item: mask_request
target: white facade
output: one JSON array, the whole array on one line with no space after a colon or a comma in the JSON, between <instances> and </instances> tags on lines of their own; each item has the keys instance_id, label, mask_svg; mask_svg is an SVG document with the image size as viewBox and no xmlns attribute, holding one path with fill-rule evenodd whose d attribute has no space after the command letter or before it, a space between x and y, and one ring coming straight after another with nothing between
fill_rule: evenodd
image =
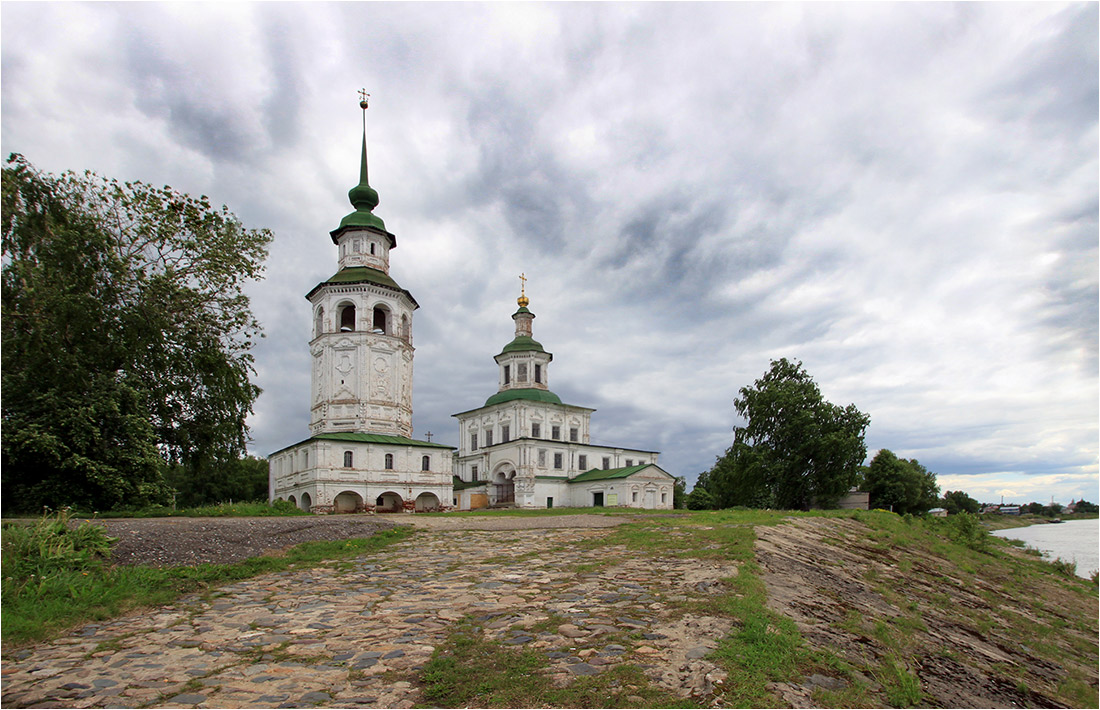
<instances>
[{"instance_id":1,"label":"white facade","mask_svg":"<svg viewBox=\"0 0 1100 710\"><path fill-rule=\"evenodd\" d=\"M455 458L454 474L462 481L455 490L455 506L461 509L509 505L528 508L610 506L649 508L672 508L673 477L658 467L658 452L594 444L590 443L590 420L593 409L565 404L548 389L550 355L531 337L533 314L526 307L528 300L521 295L519 310L512 316L516 323L515 339L495 357L498 367L498 391L481 407L454 415L459 421L459 448Z\"/></svg>"},{"instance_id":2,"label":"white facade","mask_svg":"<svg viewBox=\"0 0 1100 710\"><path fill-rule=\"evenodd\" d=\"M310 438L269 456L269 499L292 500L298 507L316 512L387 512L448 509L452 502L452 447L412 439L412 402L413 368L412 319L418 303L389 276L390 254L397 241L372 210L378 203L377 193L367 183L366 146L364 137L360 183L348 193L355 210L330 235L338 250L338 272L306 294L312 306Z\"/></svg>"}]
</instances>

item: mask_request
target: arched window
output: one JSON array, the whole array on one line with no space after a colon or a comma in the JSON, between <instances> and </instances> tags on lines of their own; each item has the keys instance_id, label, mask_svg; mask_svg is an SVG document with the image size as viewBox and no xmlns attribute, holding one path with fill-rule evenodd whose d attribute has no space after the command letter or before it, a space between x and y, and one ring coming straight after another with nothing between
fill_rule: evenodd
<instances>
[{"instance_id":1,"label":"arched window","mask_svg":"<svg viewBox=\"0 0 1100 710\"><path fill-rule=\"evenodd\" d=\"M392 470L394 467L394 458L392 454L385 454L385 462L384 466L386 470Z\"/></svg>"},{"instance_id":2,"label":"arched window","mask_svg":"<svg viewBox=\"0 0 1100 710\"><path fill-rule=\"evenodd\" d=\"M373 325L372 332L385 334L388 332L387 327L387 313L382 307L376 307L373 311L373 317L372 321Z\"/></svg>"},{"instance_id":3,"label":"arched window","mask_svg":"<svg viewBox=\"0 0 1100 710\"><path fill-rule=\"evenodd\" d=\"M343 464L345 468L351 468L353 465L353 451L345 451L343 457Z\"/></svg>"},{"instance_id":4,"label":"arched window","mask_svg":"<svg viewBox=\"0 0 1100 710\"><path fill-rule=\"evenodd\" d=\"M317 310L315 317L315 337L324 333L324 309L320 307Z\"/></svg>"},{"instance_id":5,"label":"arched window","mask_svg":"<svg viewBox=\"0 0 1100 710\"><path fill-rule=\"evenodd\" d=\"M430 456L426 455L422 457L422 471L430 471Z\"/></svg>"},{"instance_id":6,"label":"arched window","mask_svg":"<svg viewBox=\"0 0 1100 710\"><path fill-rule=\"evenodd\" d=\"M340 332L350 332L355 330L356 320L355 306L350 304L345 306L344 306L340 312Z\"/></svg>"}]
</instances>

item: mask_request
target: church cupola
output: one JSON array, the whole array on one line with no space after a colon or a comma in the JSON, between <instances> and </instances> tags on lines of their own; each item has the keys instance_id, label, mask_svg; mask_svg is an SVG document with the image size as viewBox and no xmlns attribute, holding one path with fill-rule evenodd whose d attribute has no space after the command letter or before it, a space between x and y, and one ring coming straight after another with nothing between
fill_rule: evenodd
<instances>
[{"instance_id":1,"label":"church cupola","mask_svg":"<svg viewBox=\"0 0 1100 710\"><path fill-rule=\"evenodd\" d=\"M547 401L558 399L548 389L548 367L553 357L551 353L546 352L542 345L532 338L532 322L536 315L527 308L530 300L525 296L525 283L521 290L521 295L517 301L519 308L512 316L515 323L515 338L494 358L499 368L499 383L498 392L492 399L500 400L502 394L509 393L508 399L518 398L535 398ZM525 282L525 276L519 277Z\"/></svg>"},{"instance_id":2,"label":"church cupola","mask_svg":"<svg viewBox=\"0 0 1100 710\"><path fill-rule=\"evenodd\" d=\"M370 267L388 274L389 250L396 248L396 237L386 230L383 220L372 212L379 203L378 193L369 184L366 131L367 94L362 94L360 104L363 111L363 134L359 183L350 189L347 196L355 210L342 219L338 228L330 233L333 242L339 246L339 268Z\"/></svg>"}]
</instances>

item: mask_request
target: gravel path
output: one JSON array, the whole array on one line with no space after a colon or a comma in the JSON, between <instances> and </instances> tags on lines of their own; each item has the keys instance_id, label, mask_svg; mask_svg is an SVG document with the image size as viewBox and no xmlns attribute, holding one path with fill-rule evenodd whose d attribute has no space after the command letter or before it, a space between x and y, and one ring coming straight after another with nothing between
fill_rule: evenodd
<instances>
[{"instance_id":1,"label":"gravel path","mask_svg":"<svg viewBox=\"0 0 1100 710\"><path fill-rule=\"evenodd\" d=\"M126 518L93 520L106 528L109 535L119 539L112 549L112 561L124 565L192 565L204 563L232 563L263 554L270 554L304 542L368 537L378 530L388 529L398 524L437 530L508 530L598 528L612 527L630 521L632 517L592 514L544 517L518 516L491 517L428 515L255 517L251 518Z\"/></svg>"},{"instance_id":2,"label":"gravel path","mask_svg":"<svg viewBox=\"0 0 1100 710\"><path fill-rule=\"evenodd\" d=\"M112 561L124 565L193 565L203 563L232 563L263 554L273 553L304 542L369 537L377 531L393 527L396 523L384 518L366 516L299 517L211 518L107 519L92 521L104 526L110 536L119 538L112 550Z\"/></svg>"}]
</instances>

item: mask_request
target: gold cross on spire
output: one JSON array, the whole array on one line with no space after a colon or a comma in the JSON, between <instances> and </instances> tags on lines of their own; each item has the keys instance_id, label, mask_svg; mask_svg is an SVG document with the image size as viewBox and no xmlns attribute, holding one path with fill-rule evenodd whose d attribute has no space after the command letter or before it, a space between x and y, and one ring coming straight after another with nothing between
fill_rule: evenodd
<instances>
[{"instance_id":1,"label":"gold cross on spire","mask_svg":"<svg viewBox=\"0 0 1100 710\"><path fill-rule=\"evenodd\" d=\"M365 88L359 90L360 104L361 108L365 110L368 108L368 102L370 94L366 92Z\"/></svg>"},{"instance_id":2,"label":"gold cross on spire","mask_svg":"<svg viewBox=\"0 0 1100 710\"><path fill-rule=\"evenodd\" d=\"M525 295L525 283L527 279L525 276L525 273L521 273L520 277L521 281L521 295L517 301L520 307L525 307L529 304L529 299Z\"/></svg>"}]
</instances>

